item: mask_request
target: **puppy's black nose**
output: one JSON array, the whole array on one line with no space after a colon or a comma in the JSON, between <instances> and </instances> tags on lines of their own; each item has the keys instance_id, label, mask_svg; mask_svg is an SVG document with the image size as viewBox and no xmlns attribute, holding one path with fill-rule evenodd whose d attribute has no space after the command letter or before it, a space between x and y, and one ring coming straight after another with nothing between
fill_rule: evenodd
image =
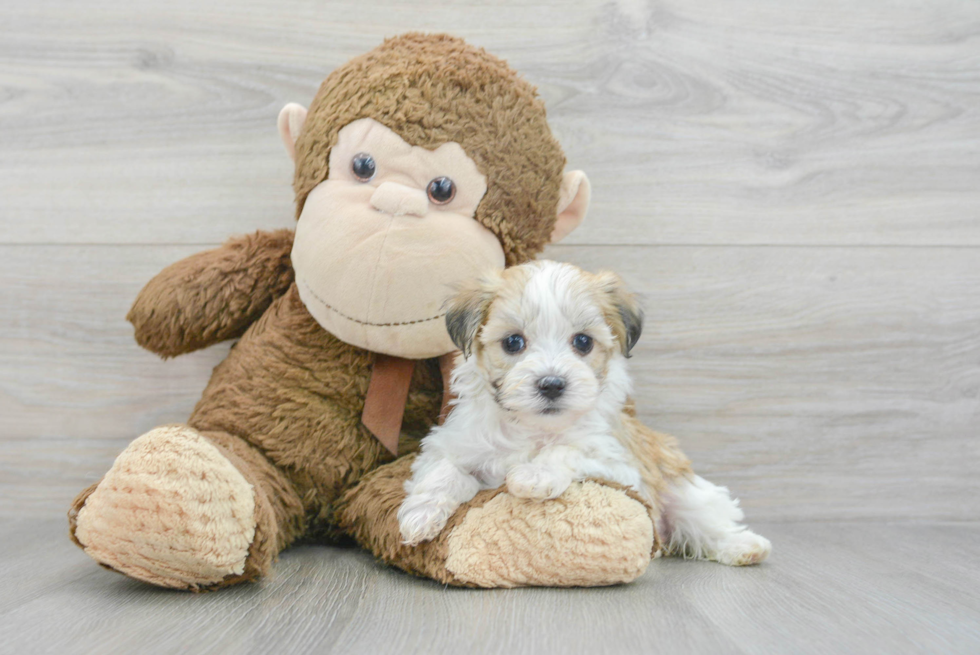
<instances>
[{"instance_id":1,"label":"puppy's black nose","mask_svg":"<svg viewBox=\"0 0 980 655\"><path fill-rule=\"evenodd\" d=\"M539 380L538 385L539 393L550 400L554 400L561 396L565 388L565 380L559 377L553 376L548 376Z\"/></svg>"}]
</instances>

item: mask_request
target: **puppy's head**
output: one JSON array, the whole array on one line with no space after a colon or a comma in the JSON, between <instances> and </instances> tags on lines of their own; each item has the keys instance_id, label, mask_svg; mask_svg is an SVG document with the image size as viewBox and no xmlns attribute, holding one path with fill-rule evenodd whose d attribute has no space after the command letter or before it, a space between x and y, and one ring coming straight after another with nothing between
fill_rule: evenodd
<instances>
[{"instance_id":1,"label":"puppy's head","mask_svg":"<svg viewBox=\"0 0 980 655\"><path fill-rule=\"evenodd\" d=\"M627 385L622 359L628 356L641 333L643 313L618 276L612 273L591 274L568 264L538 261L491 274L464 287L449 303L446 319L450 337L468 360L483 370L494 391L494 399L500 408L523 420L556 426L573 420L596 407L610 375L621 375L620 387Z\"/></svg>"}]
</instances>

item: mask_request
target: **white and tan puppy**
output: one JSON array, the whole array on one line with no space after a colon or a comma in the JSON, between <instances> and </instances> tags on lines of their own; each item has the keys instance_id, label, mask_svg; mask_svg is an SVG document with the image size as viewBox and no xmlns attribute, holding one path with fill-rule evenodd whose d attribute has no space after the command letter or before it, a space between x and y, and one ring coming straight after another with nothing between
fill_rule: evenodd
<instances>
[{"instance_id":1,"label":"white and tan puppy","mask_svg":"<svg viewBox=\"0 0 980 655\"><path fill-rule=\"evenodd\" d=\"M658 526L670 552L735 564L753 564L768 556L770 542L739 525L743 514L726 490L693 475L685 465L674 470L658 462L683 459L672 439L638 444L637 422L623 413L631 391L626 359L641 333L642 312L617 275L610 273L590 274L568 264L540 261L495 272L461 290L450 302L446 318L449 334L461 352L450 382L456 399L444 425L433 428L423 441L398 516L403 542L413 545L436 537L457 508L481 490L506 485L510 495L536 500L557 498L574 482L594 477L628 486L661 511Z\"/></svg>"}]
</instances>

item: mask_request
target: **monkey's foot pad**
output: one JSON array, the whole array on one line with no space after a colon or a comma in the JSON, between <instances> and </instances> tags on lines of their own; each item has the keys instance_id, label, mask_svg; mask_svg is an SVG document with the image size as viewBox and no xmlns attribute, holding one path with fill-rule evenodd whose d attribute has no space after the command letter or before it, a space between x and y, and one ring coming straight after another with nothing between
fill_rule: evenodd
<instances>
[{"instance_id":1,"label":"monkey's foot pad","mask_svg":"<svg viewBox=\"0 0 980 655\"><path fill-rule=\"evenodd\" d=\"M134 578L164 587L194 589L214 584L229 576L243 574L250 545L255 535L255 509L253 488L216 446L191 427L172 425L154 429L135 440L121 453L108 473L87 497L81 496L76 502L74 537L89 555L102 564Z\"/></svg>"},{"instance_id":2,"label":"monkey's foot pad","mask_svg":"<svg viewBox=\"0 0 980 655\"><path fill-rule=\"evenodd\" d=\"M654 543L654 528L646 506L621 491L597 482L588 481L573 485L559 498L544 502L516 498L506 493L499 493L481 506L470 509L448 538L448 554L445 565L458 582L483 587L550 586L600 586L629 582L640 576L649 564Z\"/></svg>"}]
</instances>

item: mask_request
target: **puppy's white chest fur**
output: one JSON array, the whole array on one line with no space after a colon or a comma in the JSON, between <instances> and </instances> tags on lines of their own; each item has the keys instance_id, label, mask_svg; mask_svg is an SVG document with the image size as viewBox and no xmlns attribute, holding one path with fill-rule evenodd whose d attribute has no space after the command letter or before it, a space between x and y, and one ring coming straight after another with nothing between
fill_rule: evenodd
<instances>
[{"instance_id":1,"label":"puppy's white chest fur","mask_svg":"<svg viewBox=\"0 0 980 655\"><path fill-rule=\"evenodd\" d=\"M470 471L480 482L483 488L496 488L506 483L508 473L518 467L535 462L539 465L553 468L566 467L573 471L569 482L587 477L603 477L603 463L623 462L628 465L630 455L613 433L615 428L595 410L566 427L559 425L552 429L537 428L523 425L504 416L489 424L483 420L486 412L463 401L456 406L456 417L452 425L435 430L426 440L425 451L435 451L449 458L464 470ZM640 479L632 478L622 483L632 485Z\"/></svg>"}]
</instances>

